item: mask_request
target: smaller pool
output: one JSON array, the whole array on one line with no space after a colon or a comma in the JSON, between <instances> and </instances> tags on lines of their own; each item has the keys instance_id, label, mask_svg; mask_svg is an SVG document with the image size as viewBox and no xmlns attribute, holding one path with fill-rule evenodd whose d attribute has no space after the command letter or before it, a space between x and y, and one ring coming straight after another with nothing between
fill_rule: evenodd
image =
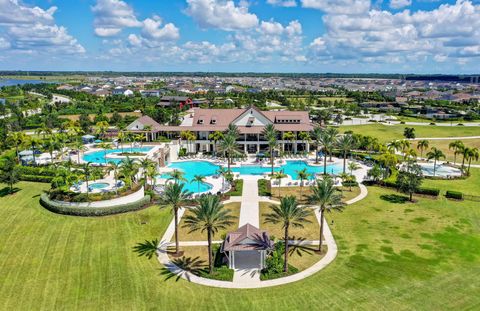
<instances>
[{"instance_id":1,"label":"smaller pool","mask_svg":"<svg viewBox=\"0 0 480 311\"><path fill-rule=\"evenodd\" d=\"M100 183L95 183L89 184L89 187L93 189L102 189L106 188L110 186L109 183L104 183L98 182Z\"/></svg>"},{"instance_id":2,"label":"smaller pool","mask_svg":"<svg viewBox=\"0 0 480 311\"><path fill-rule=\"evenodd\" d=\"M437 164L435 168L435 176L441 177L454 176L460 176L462 172L458 169L447 165ZM434 174L434 164L432 163L422 163L424 164L419 164L422 170L422 173L426 176L433 176Z\"/></svg>"}]
</instances>

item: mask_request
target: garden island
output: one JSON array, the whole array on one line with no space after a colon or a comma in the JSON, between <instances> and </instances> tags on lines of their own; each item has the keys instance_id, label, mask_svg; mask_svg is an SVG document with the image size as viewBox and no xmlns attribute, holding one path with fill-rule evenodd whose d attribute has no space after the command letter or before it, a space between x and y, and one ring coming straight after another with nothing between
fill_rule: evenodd
<instances>
[{"instance_id":1,"label":"garden island","mask_svg":"<svg viewBox=\"0 0 480 311\"><path fill-rule=\"evenodd\" d=\"M238 86L222 91L187 92L170 88L169 77L140 83L114 77L91 79L69 76L56 78L56 82L1 87L2 98L0 178L0 221L3 239L0 248L0 269L2 276L0 303L5 309L230 309L471 309L480 304L477 285L480 272L480 126L478 122L478 99L447 104L471 110L443 121L440 113L433 120L412 111L423 101L412 95L400 110L378 108L389 99L381 92L350 91L333 87L327 91L284 90L250 91L248 86Z\"/></svg>"}]
</instances>

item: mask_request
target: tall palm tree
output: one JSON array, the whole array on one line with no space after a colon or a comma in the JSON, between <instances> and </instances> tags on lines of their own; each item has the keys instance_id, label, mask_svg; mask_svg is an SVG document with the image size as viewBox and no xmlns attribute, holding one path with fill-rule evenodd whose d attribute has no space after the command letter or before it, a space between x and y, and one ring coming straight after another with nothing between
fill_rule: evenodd
<instances>
[{"instance_id":1,"label":"tall palm tree","mask_svg":"<svg viewBox=\"0 0 480 311\"><path fill-rule=\"evenodd\" d=\"M119 173L120 163L118 162L110 161L109 164L108 170L113 170L114 174L113 175L115 183L115 191L117 195L118 193L118 189L117 185L118 183Z\"/></svg>"},{"instance_id":2,"label":"tall palm tree","mask_svg":"<svg viewBox=\"0 0 480 311\"><path fill-rule=\"evenodd\" d=\"M468 174L470 174L470 168L472 160L474 160L478 161L480 156L480 153L478 148L469 148L468 153L467 151L468 163Z\"/></svg>"},{"instance_id":3,"label":"tall palm tree","mask_svg":"<svg viewBox=\"0 0 480 311\"><path fill-rule=\"evenodd\" d=\"M434 165L433 176L435 176L436 172L436 162L441 159L446 157L445 156L444 153L440 150L435 147L432 147L430 151L426 154L428 160L434 159Z\"/></svg>"},{"instance_id":4,"label":"tall palm tree","mask_svg":"<svg viewBox=\"0 0 480 311\"><path fill-rule=\"evenodd\" d=\"M391 153L395 153L401 150L402 146L401 141L399 140L394 140L387 144L387 148Z\"/></svg>"},{"instance_id":5,"label":"tall palm tree","mask_svg":"<svg viewBox=\"0 0 480 311\"><path fill-rule=\"evenodd\" d=\"M126 185L129 185L130 189L133 189L133 184L136 178L134 177L137 175L138 171L138 165L137 161L130 158L131 157L127 157L121 161L120 171L124 181Z\"/></svg>"},{"instance_id":6,"label":"tall palm tree","mask_svg":"<svg viewBox=\"0 0 480 311\"><path fill-rule=\"evenodd\" d=\"M355 162L351 161L348 165L348 169L350 170L350 175L353 175L353 171L357 170L361 167Z\"/></svg>"},{"instance_id":7,"label":"tall palm tree","mask_svg":"<svg viewBox=\"0 0 480 311\"><path fill-rule=\"evenodd\" d=\"M191 142L195 140L196 139L196 135L191 131L187 130L188 131L183 131L180 133L180 137L185 140L187 141L188 152L191 152Z\"/></svg>"},{"instance_id":8,"label":"tall palm tree","mask_svg":"<svg viewBox=\"0 0 480 311\"><path fill-rule=\"evenodd\" d=\"M461 154L462 149L465 147L463 142L459 140L458 140L451 142L448 147L449 147L449 150L453 150L454 152L454 166L456 163L456 158L457 154Z\"/></svg>"},{"instance_id":9,"label":"tall palm tree","mask_svg":"<svg viewBox=\"0 0 480 311\"><path fill-rule=\"evenodd\" d=\"M284 132L283 135L283 140L288 141L290 142L292 146L290 150L289 151L291 154L293 151L293 144L296 138L296 135L292 132Z\"/></svg>"},{"instance_id":10,"label":"tall palm tree","mask_svg":"<svg viewBox=\"0 0 480 311\"><path fill-rule=\"evenodd\" d=\"M343 158L343 173L347 172L346 171L346 159L348 154L355 146L355 140L354 140L352 135L350 134L346 134L339 137L336 142L336 147L341 151Z\"/></svg>"},{"instance_id":11,"label":"tall palm tree","mask_svg":"<svg viewBox=\"0 0 480 311\"><path fill-rule=\"evenodd\" d=\"M95 133L99 135L100 137L105 138L105 135L109 127L109 123L106 121L99 121L101 122L97 122L95 126L96 126L96 129Z\"/></svg>"},{"instance_id":12,"label":"tall palm tree","mask_svg":"<svg viewBox=\"0 0 480 311\"><path fill-rule=\"evenodd\" d=\"M229 172L232 170L230 169L232 156L239 155L242 153L238 150L238 147L235 136L227 134L220 143L219 146L219 150L226 155L227 159L227 164L228 170Z\"/></svg>"},{"instance_id":13,"label":"tall palm tree","mask_svg":"<svg viewBox=\"0 0 480 311\"><path fill-rule=\"evenodd\" d=\"M227 171L224 167L219 167L219 169L217 169L216 174L219 174L222 178L222 189L226 188L225 187L225 177L228 173L228 169Z\"/></svg>"},{"instance_id":14,"label":"tall palm tree","mask_svg":"<svg viewBox=\"0 0 480 311\"><path fill-rule=\"evenodd\" d=\"M209 140L213 141L213 154L216 155L217 145L218 141L222 140L224 136L224 134L220 131L216 131L210 134L209 135Z\"/></svg>"},{"instance_id":15,"label":"tall palm tree","mask_svg":"<svg viewBox=\"0 0 480 311\"><path fill-rule=\"evenodd\" d=\"M273 124L269 124L267 125L266 125L262 132L263 136L264 136L266 141L268 142L270 159L271 171L272 176L274 172L274 150L278 143L277 136L278 138L278 132L275 128Z\"/></svg>"},{"instance_id":16,"label":"tall palm tree","mask_svg":"<svg viewBox=\"0 0 480 311\"><path fill-rule=\"evenodd\" d=\"M9 145L13 145L15 147L17 163L21 162L20 161L19 151L19 147L26 142L28 138L27 137L23 132L13 132L7 135L7 142Z\"/></svg>"},{"instance_id":17,"label":"tall palm tree","mask_svg":"<svg viewBox=\"0 0 480 311\"><path fill-rule=\"evenodd\" d=\"M54 164L53 153L56 149L57 151L59 147L59 144L57 140L53 137L51 137L43 142L43 146L48 152L50 156L50 160L52 164Z\"/></svg>"},{"instance_id":18,"label":"tall palm tree","mask_svg":"<svg viewBox=\"0 0 480 311\"><path fill-rule=\"evenodd\" d=\"M87 201L89 201L89 188L88 184L89 178L91 174L91 162L87 162L82 165L82 169L86 184L86 189Z\"/></svg>"},{"instance_id":19,"label":"tall palm tree","mask_svg":"<svg viewBox=\"0 0 480 311\"><path fill-rule=\"evenodd\" d=\"M129 134L129 133L121 131L117 134L118 142L119 140L120 144L121 151L123 154L124 150L123 147L123 143L126 141Z\"/></svg>"},{"instance_id":20,"label":"tall palm tree","mask_svg":"<svg viewBox=\"0 0 480 311\"><path fill-rule=\"evenodd\" d=\"M410 141L409 141L405 139L404 139L400 141L401 150L403 154L405 159L406 159L406 151L411 148L409 147L411 146Z\"/></svg>"},{"instance_id":21,"label":"tall palm tree","mask_svg":"<svg viewBox=\"0 0 480 311\"><path fill-rule=\"evenodd\" d=\"M32 157L33 155L33 165L36 165L36 157L35 152L37 148L37 147L40 143L38 138L34 137L31 137L30 140L30 145L33 152Z\"/></svg>"},{"instance_id":22,"label":"tall palm tree","mask_svg":"<svg viewBox=\"0 0 480 311\"><path fill-rule=\"evenodd\" d=\"M331 127L329 127L325 129L326 134L329 136L332 142L332 144L334 144L336 143L339 132L337 128ZM332 147L329 151L330 163L332 160L333 146Z\"/></svg>"},{"instance_id":23,"label":"tall palm tree","mask_svg":"<svg viewBox=\"0 0 480 311\"><path fill-rule=\"evenodd\" d=\"M333 136L329 134L326 130L323 130L322 133L319 138L319 142L322 147L324 155L324 175L328 174L327 173L327 156L332 149L333 149L335 142L335 140Z\"/></svg>"},{"instance_id":24,"label":"tall palm tree","mask_svg":"<svg viewBox=\"0 0 480 311\"><path fill-rule=\"evenodd\" d=\"M140 167L142 170L143 177L144 183L145 188L148 184L147 181L148 170L152 168L155 169L156 169L156 162L155 162L152 160L147 158L143 158L145 159L140 160Z\"/></svg>"},{"instance_id":25,"label":"tall palm tree","mask_svg":"<svg viewBox=\"0 0 480 311\"><path fill-rule=\"evenodd\" d=\"M417 149L420 150L421 154L421 158L423 158L423 153L425 150L429 148L429 141L427 140L420 140L417 145Z\"/></svg>"},{"instance_id":26,"label":"tall palm tree","mask_svg":"<svg viewBox=\"0 0 480 311\"><path fill-rule=\"evenodd\" d=\"M183 171L176 169L175 169L172 171L167 173L168 177L169 176L168 180L174 180L174 182L178 184L180 182L185 182L187 181L185 177L184 178L185 173Z\"/></svg>"},{"instance_id":27,"label":"tall palm tree","mask_svg":"<svg viewBox=\"0 0 480 311\"><path fill-rule=\"evenodd\" d=\"M104 150L104 164L107 164L107 150L113 149L112 148L112 147L111 143L107 142L103 142L98 145L99 147L100 148Z\"/></svg>"},{"instance_id":28,"label":"tall palm tree","mask_svg":"<svg viewBox=\"0 0 480 311\"><path fill-rule=\"evenodd\" d=\"M333 179L329 176L324 176L322 180L318 180L315 185L311 186L311 191L312 193L309 197L309 201L313 204L317 205L319 209L320 213L320 223L319 246L318 251L321 251L322 247L323 240L324 218L324 213L327 209L329 211L335 209L339 210L343 207L343 203L341 201L341 195L337 193L334 183Z\"/></svg>"},{"instance_id":29,"label":"tall palm tree","mask_svg":"<svg viewBox=\"0 0 480 311\"><path fill-rule=\"evenodd\" d=\"M191 192L187 190L183 189L184 184L173 183L166 185L162 198L166 205L171 205L174 213L175 233L175 246L176 254L179 254L179 249L178 226L178 210L181 206L183 204L188 201L191 196Z\"/></svg>"},{"instance_id":30,"label":"tall palm tree","mask_svg":"<svg viewBox=\"0 0 480 311\"><path fill-rule=\"evenodd\" d=\"M184 217L184 227L190 228L190 232L200 231L203 232L207 231L209 269L209 273L212 273L213 269L212 258L212 237L221 229L225 229L234 223L233 220L236 218L230 214L230 210L225 209L218 196L209 194L200 197L198 200L198 205L190 209L190 213Z\"/></svg>"},{"instance_id":31,"label":"tall palm tree","mask_svg":"<svg viewBox=\"0 0 480 311\"><path fill-rule=\"evenodd\" d=\"M237 126L232 123L230 123L227 128L225 135L229 135L235 137L236 140L240 134L240 132Z\"/></svg>"},{"instance_id":32,"label":"tall palm tree","mask_svg":"<svg viewBox=\"0 0 480 311\"><path fill-rule=\"evenodd\" d=\"M320 150L321 144L320 145L321 138L323 134L323 128L316 126L312 132L313 139L314 139L316 144L315 159L315 163L318 164L318 154Z\"/></svg>"},{"instance_id":33,"label":"tall palm tree","mask_svg":"<svg viewBox=\"0 0 480 311\"><path fill-rule=\"evenodd\" d=\"M77 140L75 140L71 145L72 149L74 149L77 153L77 162L80 163L80 159L81 153L82 152L86 151L87 149L82 142L83 141Z\"/></svg>"},{"instance_id":34,"label":"tall palm tree","mask_svg":"<svg viewBox=\"0 0 480 311\"><path fill-rule=\"evenodd\" d=\"M273 178L279 181L278 190L278 195L280 198L280 191L281 181L282 179L287 177L287 173L286 175L282 169L281 171L275 172L274 173Z\"/></svg>"},{"instance_id":35,"label":"tall palm tree","mask_svg":"<svg viewBox=\"0 0 480 311\"><path fill-rule=\"evenodd\" d=\"M282 198L279 205L274 204L270 205L271 212L262 215L265 217L264 223L281 224L284 230L284 243L285 247L284 254L284 264L283 271L288 273L289 233L290 227L296 227L303 228L304 224L311 222L308 218L312 213L311 209L298 204L294 196L289 196Z\"/></svg>"},{"instance_id":36,"label":"tall palm tree","mask_svg":"<svg viewBox=\"0 0 480 311\"><path fill-rule=\"evenodd\" d=\"M311 175L307 170L305 167L304 169L297 171L296 170L297 176L297 178L300 179L300 198L303 198L302 192L304 184L304 181L308 179Z\"/></svg>"},{"instance_id":37,"label":"tall palm tree","mask_svg":"<svg viewBox=\"0 0 480 311\"><path fill-rule=\"evenodd\" d=\"M198 189L198 193L200 193L200 187L203 182L204 182L206 177L202 175L194 175L194 177L192 181L193 182L197 182Z\"/></svg>"},{"instance_id":38,"label":"tall palm tree","mask_svg":"<svg viewBox=\"0 0 480 311\"><path fill-rule=\"evenodd\" d=\"M302 151L306 152L306 147L307 143L311 141L310 134L308 132L302 131L303 132L299 132L298 135L299 138L302 142L304 146L304 150Z\"/></svg>"}]
</instances>

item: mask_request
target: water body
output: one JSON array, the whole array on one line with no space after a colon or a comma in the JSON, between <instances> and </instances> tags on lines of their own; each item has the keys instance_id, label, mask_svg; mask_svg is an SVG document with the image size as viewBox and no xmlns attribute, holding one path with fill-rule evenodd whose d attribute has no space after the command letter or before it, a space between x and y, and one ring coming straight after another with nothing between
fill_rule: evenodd
<instances>
[{"instance_id":1,"label":"water body","mask_svg":"<svg viewBox=\"0 0 480 311\"><path fill-rule=\"evenodd\" d=\"M38 80L24 79L0 79L0 87L7 86L11 86L28 84L32 84L51 83L55 83L55 81Z\"/></svg>"}]
</instances>

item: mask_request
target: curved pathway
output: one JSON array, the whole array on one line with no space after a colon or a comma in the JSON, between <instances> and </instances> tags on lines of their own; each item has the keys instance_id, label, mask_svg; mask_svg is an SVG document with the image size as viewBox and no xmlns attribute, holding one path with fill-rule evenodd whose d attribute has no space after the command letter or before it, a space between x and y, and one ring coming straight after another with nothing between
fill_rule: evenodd
<instances>
[{"instance_id":1,"label":"curved pathway","mask_svg":"<svg viewBox=\"0 0 480 311\"><path fill-rule=\"evenodd\" d=\"M234 270L234 277L232 282L215 280L197 276L190 272L184 270L172 263L167 253L167 247L173 244L171 242L174 232L174 221L171 222L159 243L157 252L159 262L167 268L172 273L190 282L213 287L245 289L250 288L261 288L281 285L299 281L316 273L324 268L334 260L338 252L337 246L326 219L324 219L324 243L328 247L326 255L313 265L306 269L298 273L289 276L271 280L264 281L260 281L258 269ZM257 180L262 177L254 176L243 176L244 182L244 187L242 193L242 197L234 197L223 203L241 201L241 208L239 222L239 226L249 223L255 226L259 227L259 201L265 201L275 203L279 202L258 196ZM346 202L346 204L352 204L361 200L367 196L368 190L363 184L359 184L360 190L360 194L356 197ZM183 246L206 245L206 241L193 241L191 242L179 242ZM318 245L318 241L292 241L288 243L295 244L305 244ZM179 209L179 222L185 211L185 209ZM318 221L320 222L320 214L318 209L314 209ZM220 243L223 241L214 241L214 243Z\"/></svg>"}]
</instances>

